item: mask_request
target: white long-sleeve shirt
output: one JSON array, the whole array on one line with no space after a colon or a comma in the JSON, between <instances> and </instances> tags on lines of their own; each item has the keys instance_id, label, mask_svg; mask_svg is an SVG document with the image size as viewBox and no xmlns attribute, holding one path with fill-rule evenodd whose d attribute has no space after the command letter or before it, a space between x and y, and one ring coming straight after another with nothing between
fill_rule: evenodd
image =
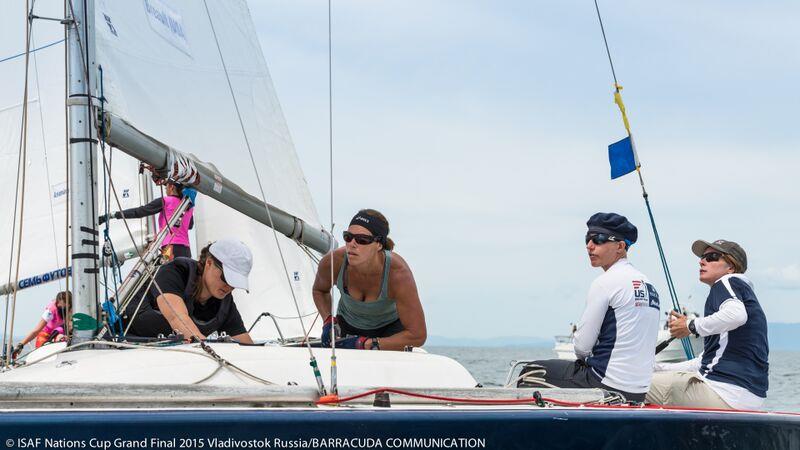
<instances>
[{"instance_id":1,"label":"white long-sleeve shirt","mask_svg":"<svg viewBox=\"0 0 800 450\"><path fill-rule=\"evenodd\" d=\"M699 377L710 387L730 406L737 409L745 409L752 410L761 408L766 398L756 395L745 387L733 383L710 379L701 371L702 363L705 355L701 354L700 356L691 360L677 363L657 363L654 367L654 371L671 371L698 372ZM744 302L737 297L733 289L727 287L726 291L730 297L722 301L717 311L705 317L694 319L695 330L702 337L719 335L727 337L728 333L740 328L748 322L748 314ZM718 344L714 351L720 354L712 359L712 370L715 361L723 357L724 349L720 350ZM743 279L750 283L739 274L738 278ZM721 279L720 282L726 281Z\"/></svg>"},{"instance_id":2,"label":"white long-sleeve shirt","mask_svg":"<svg viewBox=\"0 0 800 450\"><path fill-rule=\"evenodd\" d=\"M648 279L625 259L620 259L593 282L588 293L586 308L577 326L573 340L575 354L580 359L584 359L603 384L632 393L646 393L651 381L660 312L660 305L657 292Z\"/></svg>"}]
</instances>

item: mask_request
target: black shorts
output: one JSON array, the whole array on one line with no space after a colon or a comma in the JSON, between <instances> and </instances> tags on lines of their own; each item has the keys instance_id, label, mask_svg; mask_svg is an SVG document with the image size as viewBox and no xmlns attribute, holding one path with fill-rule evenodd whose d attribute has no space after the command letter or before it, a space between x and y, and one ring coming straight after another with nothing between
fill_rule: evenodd
<instances>
[{"instance_id":1,"label":"black shorts","mask_svg":"<svg viewBox=\"0 0 800 450\"><path fill-rule=\"evenodd\" d=\"M179 257L183 257L190 258L192 257L190 247L184 245L178 244L170 244L161 248L162 253L169 250L171 247L172 259Z\"/></svg>"},{"instance_id":2,"label":"black shorts","mask_svg":"<svg viewBox=\"0 0 800 450\"><path fill-rule=\"evenodd\" d=\"M129 325L128 333L135 336L146 337L156 337L159 335L167 336L173 332L172 327L161 312L151 307L150 302L146 299L141 301L141 306L139 306L140 298L134 298L129 304L123 315L123 325L126 329Z\"/></svg>"},{"instance_id":3,"label":"black shorts","mask_svg":"<svg viewBox=\"0 0 800 450\"><path fill-rule=\"evenodd\" d=\"M646 393L632 393L613 388L603 384L588 365L582 360L570 361L571 360L552 359L550 360L541 360L532 362L527 367L523 369L522 373L532 370L537 370L529 366L539 365L545 369L544 382L560 388L597 388L622 394L626 400L636 402L644 402ZM526 384L523 379L518 382L518 387L533 387Z\"/></svg>"},{"instance_id":4,"label":"black shorts","mask_svg":"<svg viewBox=\"0 0 800 450\"><path fill-rule=\"evenodd\" d=\"M391 336L405 330L405 329L400 320L398 319L382 327L374 329L362 329L351 326L339 315L337 317L337 321L344 336L356 336L375 337L379 338Z\"/></svg>"}]
</instances>

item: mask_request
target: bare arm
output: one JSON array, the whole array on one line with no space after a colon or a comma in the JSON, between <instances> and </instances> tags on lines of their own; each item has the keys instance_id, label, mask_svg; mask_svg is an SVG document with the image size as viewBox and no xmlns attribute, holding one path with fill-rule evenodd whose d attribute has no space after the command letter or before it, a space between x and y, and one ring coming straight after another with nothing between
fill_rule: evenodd
<instances>
[{"instance_id":1,"label":"bare arm","mask_svg":"<svg viewBox=\"0 0 800 450\"><path fill-rule=\"evenodd\" d=\"M320 261L312 290L312 294L314 302L322 320L323 320L332 314L332 301L330 291L332 287L331 272L331 268L332 260L329 252ZM343 256L344 248L334 251L334 258L338 260L341 254ZM334 263L334 276L336 276L336 271L338 265Z\"/></svg>"},{"instance_id":2,"label":"bare arm","mask_svg":"<svg viewBox=\"0 0 800 450\"><path fill-rule=\"evenodd\" d=\"M232 338L241 343L248 344L252 344L254 343L252 339L249 334L245 332L241 334L233 336L234 337Z\"/></svg>"},{"instance_id":3,"label":"bare arm","mask_svg":"<svg viewBox=\"0 0 800 450\"><path fill-rule=\"evenodd\" d=\"M36 337L41 331L45 327L46 323L44 319L40 319L40 320L34 328L20 343L24 345L36 338Z\"/></svg>"},{"instance_id":4,"label":"bare arm","mask_svg":"<svg viewBox=\"0 0 800 450\"><path fill-rule=\"evenodd\" d=\"M402 350L407 346L421 347L425 343L427 336L427 331L423 308L422 308L413 274L405 261L399 255L393 254L392 267L389 278L390 296L395 299L399 318L405 329L400 332L385 338L379 338L380 348L384 350Z\"/></svg>"},{"instance_id":5,"label":"bare arm","mask_svg":"<svg viewBox=\"0 0 800 450\"><path fill-rule=\"evenodd\" d=\"M157 297L157 302L159 309L172 328L180 333L187 339L194 336L200 339L205 339L205 337L190 318L185 304L182 298L174 294L165 293Z\"/></svg>"}]
</instances>

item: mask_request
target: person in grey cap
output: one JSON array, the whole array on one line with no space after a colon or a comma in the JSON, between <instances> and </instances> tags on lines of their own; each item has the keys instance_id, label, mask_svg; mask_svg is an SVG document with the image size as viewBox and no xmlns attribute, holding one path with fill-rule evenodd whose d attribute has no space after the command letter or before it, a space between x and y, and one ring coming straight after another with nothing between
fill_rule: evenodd
<instances>
[{"instance_id":1,"label":"person in grey cap","mask_svg":"<svg viewBox=\"0 0 800 450\"><path fill-rule=\"evenodd\" d=\"M547 385L569 388L603 388L620 393L629 401L642 402L650 385L656 345L660 312L659 295L649 280L627 260L628 249L637 241L638 231L625 217L614 213L596 213L588 220L585 241L590 263L594 267L601 267L605 272L595 279L590 288L585 309L574 333L575 361L551 360L536 361L524 370L541 377ZM523 388L536 384L522 373L518 385Z\"/></svg>"},{"instance_id":2,"label":"person in grey cap","mask_svg":"<svg viewBox=\"0 0 800 450\"><path fill-rule=\"evenodd\" d=\"M153 285L136 294L125 310L123 321L130 334L142 337L166 336L175 331L186 339L204 339L213 332L225 333L241 343L253 343L244 325L232 296L234 288L249 290L248 276L252 266L252 253L246 245L238 240L222 239L208 245L200 251L199 261L180 256L158 268Z\"/></svg>"},{"instance_id":3,"label":"person in grey cap","mask_svg":"<svg viewBox=\"0 0 800 450\"><path fill-rule=\"evenodd\" d=\"M699 279L711 288L705 304L704 317L691 320L673 311L670 329L672 337L681 338L691 335L704 337L704 351L699 357L686 362L656 364L654 378L647 398L648 402L666 405L751 410L760 408L765 400L768 388L768 346L766 317L754 292L753 285L743 274L747 269L747 255L739 244L725 240L708 241L698 240L692 244L692 252L699 257Z\"/></svg>"}]
</instances>

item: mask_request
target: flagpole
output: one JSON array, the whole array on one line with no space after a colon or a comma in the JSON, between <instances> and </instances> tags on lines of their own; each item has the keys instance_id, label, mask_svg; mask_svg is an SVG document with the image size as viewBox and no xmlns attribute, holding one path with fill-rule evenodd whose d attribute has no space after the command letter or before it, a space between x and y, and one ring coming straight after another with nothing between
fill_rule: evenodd
<instances>
[{"instance_id":1,"label":"flagpole","mask_svg":"<svg viewBox=\"0 0 800 450\"><path fill-rule=\"evenodd\" d=\"M666 280L674 311L682 314L682 310L678 299L677 292L674 285L658 231L649 199L649 195L646 189L642 174L641 165L634 142L624 103L621 94L622 86L618 83L603 24L598 5L597 0L594 0L598 18L614 81L614 102L619 108L625 128L627 132L630 148L633 155L635 170L638 176L642 190L642 195L647 209L648 215L655 239L663 270ZM694 353L688 337L681 339L682 346L688 360L694 359ZM621 176L631 171L630 170L617 176ZM611 145L609 149L611 161ZM612 179L617 177L613 177L613 165L612 168Z\"/></svg>"}]
</instances>

